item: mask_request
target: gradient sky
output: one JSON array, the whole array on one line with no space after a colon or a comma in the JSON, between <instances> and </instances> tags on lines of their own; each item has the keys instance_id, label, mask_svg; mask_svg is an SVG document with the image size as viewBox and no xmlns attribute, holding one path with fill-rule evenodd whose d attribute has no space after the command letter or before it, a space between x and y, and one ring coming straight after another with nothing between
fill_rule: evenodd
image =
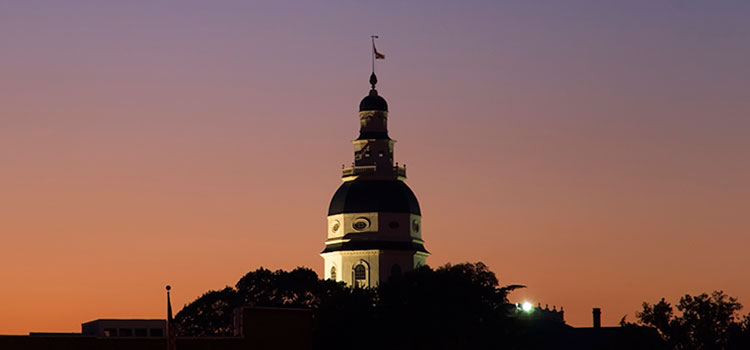
<instances>
[{"instance_id":1,"label":"gradient sky","mask_svg":"<svg viewBox=\"0 0 750 350\"><path fill-rule=\"evenodd\" d=\"M484 261L504 284L525 283L529 288L512 293L512 300L563 306L569 325L590 326L591 307L602 307L604 325L615 325L626 313L631 321L642 302L721 289L750 306L750 97L750 2L744 1L589 1L120 1L0 1L0 334L22 334L31 331L80 331L80 323L98 318L165 317L164 286L171 283L177 309L207 291L234 284L244 273L262 266L271 269L309 266L321 274L328 202L340 182L340 164L350 163L358 127L357 105L368 89L370 34L379 34L378 48L388 59L378 62L379 90L390 104L390 135L397 140L395 160L408 165L408 183L420 199L429 265Z\"/></svg>"}]
</instances>

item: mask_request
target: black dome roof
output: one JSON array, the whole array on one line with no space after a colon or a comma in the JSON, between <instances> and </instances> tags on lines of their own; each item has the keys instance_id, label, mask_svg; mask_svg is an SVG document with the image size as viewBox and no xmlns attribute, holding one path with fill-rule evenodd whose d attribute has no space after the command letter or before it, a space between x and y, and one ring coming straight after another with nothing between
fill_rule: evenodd
<instances>
[{"instance_id":1,"label":"black dome roof","mask_svg":"<svg viewBox=\"0 0 750 350\"><path fill-rule=\"evenodd\" d=\"M379 96L375 87L377 82L377 78L373 70L370 79L371 89L369 95L362 99L359 108L360 112L363 111L375 110L382 111L388 111L387 103L383 97Z\"/></svg>"},{"instance_id":2,"label":"black dome roof","mask_svg":"<svg viewBox=\"0 0 750 350\"><path fill-rule=\"evenodd\" d=\"M421 215L419 205L416 197L409 187L403 181L397 180L356 180L343 183L335 193L330 203L328 215L333 215L343 213L376 212L409 213Z\"/></svg>"},{"instance_id":3,"label":"black dome roof","mask_svg":"<svg viewBox=\"0 0 750 350\"><path fill-rule=\"evenodd\" d=\"M378 95L377 90L371 90L369 95L362 99L359 106L359 110L362 111L374 110L383 111L388 111L387 101L382 97Z\"/></svg>"}]
</instances>

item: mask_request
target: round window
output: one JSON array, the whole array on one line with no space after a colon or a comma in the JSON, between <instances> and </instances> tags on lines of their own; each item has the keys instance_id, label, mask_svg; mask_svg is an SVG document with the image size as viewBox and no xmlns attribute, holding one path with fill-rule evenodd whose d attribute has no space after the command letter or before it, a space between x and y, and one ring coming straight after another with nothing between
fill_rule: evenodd
<instances>
[{"instance_id":1,"label":"round window","mask_svg":"<svg viewBox=\"0 0 750 350\"><path fill-rule=\"evenodd\" d=\"M369 227L370 223L368 219L366 218L358 218L353 222L352 226L355 230L360 231L364 230Z\"/></svg>"}]
</instances>

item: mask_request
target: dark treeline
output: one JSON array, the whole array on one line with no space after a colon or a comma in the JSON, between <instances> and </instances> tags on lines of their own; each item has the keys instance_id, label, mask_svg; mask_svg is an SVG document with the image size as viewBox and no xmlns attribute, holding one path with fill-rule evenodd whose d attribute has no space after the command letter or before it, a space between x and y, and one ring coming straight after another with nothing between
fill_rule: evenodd
<instances>
[{"instance_id":1,"label":"dark treeline","mask_svg":"<svg viewBox=\"0 0 750 350\"><path fill-rule=\"evenodd\" d=\"M672 305L663 298L655 304L643 303L641 311L636 313L637 323L627 323L624 317L621 323L621 327L646 326L657 330L662 339L665 349L694 350L731 350L750 349L750 314L742 316L740 312L742 305L734 298L727 295L721 291L715 291L709 295L704 293L696 296L686 295L682 297L676 307L678 314Z\"/></svg>"},{"instance_id":2,"label":"dark treeline","mask_svg":"<svg viewBox=\"0 0 750 350\"><path fill-rule=\"evenodd\" d=\"M319 279L315 272L306 268L297 268L291 271L259 269L246 274L232 287L208 292L183 308L176 316L175 321L182 336L231 336L235 308L246 306L306 308L313 311L313 344L315 349L383 348L396 349L519 349L542 348L581 348L627 349L622 342L604 340L607 345L583 346L591 333L579 332L563 324L533 324L516 317L519 312L508 301L508 294L521 285L500 286L494 273L481 263L446 265L435 269L425 266L404 274L393 276L377 288L351 288L342 283ZM636 313L637 323L621 322L622 334L645 334L631 331L649 328L654 336L645 338L651 349L707 350L750 349L750 315L742 317L739 312L742 307L736 300L719 291L710 295L684 296L676 307L679 314L664 299L655 304L644 303L642 312Z\"/></svg>"},{"instance_id":3,"label":"dark treeline","mask_svg":"<svg viewBox=\"0 0 750 350\"><path fill-rule=\"evenodd\" d=\"M243 276L234 287L208 292L182 309L175 317L181 336L232 336L233 309L244 306L310 308L313 312L315 349L370 348L434 348L475 349L504 343L511 327L508 316L508 293L521 286L516 285L500 287L496 276L483 263L467 264L447 265L434 269L427 266L391 278L377 288L351 288L342 283L319 279L315 272L306 268L297 268L291 271L259 269Z\"/></svg>"}]
</instances>

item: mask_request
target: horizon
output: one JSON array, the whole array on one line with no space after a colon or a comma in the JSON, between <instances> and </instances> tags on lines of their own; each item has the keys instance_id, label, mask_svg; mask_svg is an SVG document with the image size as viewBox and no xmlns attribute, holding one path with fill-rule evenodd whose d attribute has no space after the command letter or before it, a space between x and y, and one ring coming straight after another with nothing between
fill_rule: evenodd
<instances>
[{"instance_id":1,"label":"horizon","mask_svg":"<svg viewBox=\"0 0 750 350\"><path fill-rule=\"evenodd\" d=\"M750 3L729 1L709 4L697 1L605 3L593 1L551 2L382 2L377 5L341 2L181 2L179 6L143 1L106 4L75 0L64 4L49 1L0 4L0 36L5 44L0 65L0 162L0 235L0 334L78 331L81 323L100 318L161 318L165 312L163 288L170 283L175 312L204 293L233 284L246 273L263 266L272 270L307 266L322 275L326 209L340 181L340 167L353 161L351 141L358 131L357 106L369 89L371 35L379 35L376 48L387 57L377 62L378 92L389 102L389 134L396 140L395 161L410 168L406 182L419 199L428 266L437 267L447 263L484 262L503 284L528 286L510 293L510 301L563 307L568 325L591 326L591 308L602 308L602 326L615 326L625 314L631 322L642 303L719 290L750 304L750 281L739 277L750 262L745 248L750 244L750 137L750 43Z\"/></svg>"}]
</instances>

